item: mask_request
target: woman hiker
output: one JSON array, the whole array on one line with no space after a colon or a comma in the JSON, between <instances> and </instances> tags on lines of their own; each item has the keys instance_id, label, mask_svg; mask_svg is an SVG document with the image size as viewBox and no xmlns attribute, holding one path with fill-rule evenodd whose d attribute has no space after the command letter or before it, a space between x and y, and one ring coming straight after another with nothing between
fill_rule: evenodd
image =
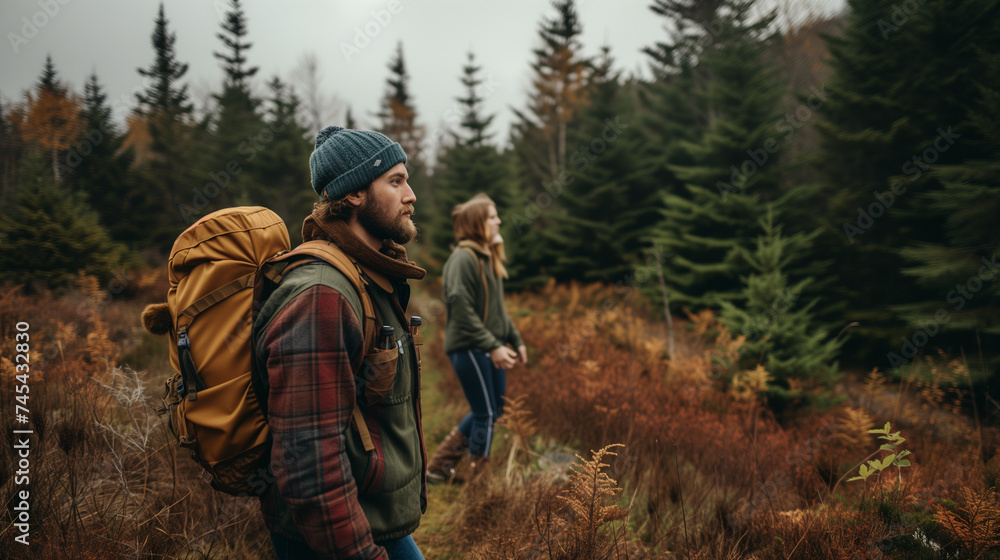
<instances>
[{"instance_id":1,"label":"woman hiker","mask_svg":"<svg viewBox=\"0 0 1000 560\"><path fill-rule=\"evenodd\" d=\"M503 263L506 259L499 230L501 222L494 202L484 194L478 194L470 200L455 207L452 213L453 227L457 245L443 267L443 292L447 313L445 336L445 350L457 375L472 411L449 434L438 448L428 464L428 482L454 481L456 467L467 452L471 456L471 470L473 475L484 470L489 456L494 424L501 414L506 386L506 370L514 366L527 364L527 351L506 310L503 298L503 279L508 277Z\"/></svg>"}]
</instances>

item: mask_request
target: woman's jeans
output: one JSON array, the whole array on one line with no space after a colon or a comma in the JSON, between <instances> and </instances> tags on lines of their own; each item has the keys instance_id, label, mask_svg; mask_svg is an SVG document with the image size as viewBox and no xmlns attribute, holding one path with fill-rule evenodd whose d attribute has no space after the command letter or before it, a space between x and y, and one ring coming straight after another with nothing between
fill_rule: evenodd
<instances>
[{"instance_id":1,"label":"woman's jeans","mask_svg":"<svg viewBox=\"0 0 1000 560\"><path fill-rule=\"evenodd\" d=\"M468 439L470 453L474 456L488 456L493 437L493 425L502 413L503 400L506 390L506 377L505 370L494 367L492 361L487 353L470 349L448 354L472 411L458 424L459 431Z\"/></svg>"},{"instance_id":2,"label":"woman's jeans","mask_svg":"<svg viewBox=\"0 0 1000 560\"><path fill-rule=\"evenodd\" d=\"M271 538L275 551L278 560L308 560L317 558L316 553L308 548L304 543L290 539L280 534L271 532ZM411 536L407 536L397 540L381 543L377 543L385 548L391 560L425 560Z\"/></svg>"}]
</instances>

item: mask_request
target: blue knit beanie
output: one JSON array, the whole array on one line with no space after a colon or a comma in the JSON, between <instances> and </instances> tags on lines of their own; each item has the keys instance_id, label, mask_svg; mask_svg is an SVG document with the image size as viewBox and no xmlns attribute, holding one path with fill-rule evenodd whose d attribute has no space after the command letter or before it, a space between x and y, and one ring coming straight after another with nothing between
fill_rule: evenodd
<instances>
[{"instance_id":1,"label":"blue knit beanie","mask_svg":"<svg viewBox=\"0 0 1000 560\"><path fill-rule=\"evenodd\" d=\"M336 126L331 126L321 130L317 135L314 151L310 157L310 163L312 186L319 195L336 199L365 187L394 166L407 161L407 157L401 146L379 132L346 129Z\"/></svg>"}]
</instances>

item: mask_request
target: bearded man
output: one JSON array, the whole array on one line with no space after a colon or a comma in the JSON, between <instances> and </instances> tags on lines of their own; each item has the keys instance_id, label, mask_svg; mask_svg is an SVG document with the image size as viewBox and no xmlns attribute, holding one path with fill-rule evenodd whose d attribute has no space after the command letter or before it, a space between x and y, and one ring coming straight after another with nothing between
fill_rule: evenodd
<instances>
[{"instance_id":1,"label":"bearded man","mask_svg":"<svg viewBox=\"0 0 1000 560\"><path fill-rule=\"evenodd\" d=\"M271 463L275 482L261 498L262 512L278 558L423 559L411 536L426 508L426 456L420 420L419 363L405 312L411 291L406 279L422 279L426 272L407 259L403 246L418 233L411 219L416 198L407 180L406 155L399 144L376 132L329 127L319 131L310 161L313 188L321 198L303 224L303 241L329 241L355 262L373 304L381 352L391 344L397 356L391 381L377 397L366 388L365 320L360 293L343 273L320 259L293 267L263 306L254 323L255 357L268 378L267 417L272 438ZM371 438L362 437L358 422L363 422ZM393 327L390 340L383 325Z\"/></svg>"}]
</instances>

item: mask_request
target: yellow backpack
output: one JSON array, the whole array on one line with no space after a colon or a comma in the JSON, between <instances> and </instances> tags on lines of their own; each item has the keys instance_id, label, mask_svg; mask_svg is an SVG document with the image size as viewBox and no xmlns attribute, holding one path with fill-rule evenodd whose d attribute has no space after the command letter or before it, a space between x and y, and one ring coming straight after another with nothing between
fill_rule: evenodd
<instances>
[{"instance_id":1,"label":"yellow backpack","mask_svg":"<svg viewBox=\"0 0 1000 560\"><path fill-rule=\"evenodd\" d=\"M375 345L375 309L363 283L358 264L332 243L317 241L304 243L291 252L285 224L277 214L264 207L236 207L213 212L194 223L175 240L168 262L169 286L166 303L148 305L142 316L144 327L154 335L171 335L170 360L175 373L166 383L163 404L158 411L169 418L169 426L181 446L192 450L194 459L211 475L212 488L233 495L258 495L267 488L270 439L264 408L253 379L252 320L263 301L255 301L255 287L259 299L262 285L276 286L287 272L305 260L322 259L340 270L358 290L363 308L366 352ZM367 450L375 449L356 401L353 427L358 430Z\"/></svg>"}]
</instances>

